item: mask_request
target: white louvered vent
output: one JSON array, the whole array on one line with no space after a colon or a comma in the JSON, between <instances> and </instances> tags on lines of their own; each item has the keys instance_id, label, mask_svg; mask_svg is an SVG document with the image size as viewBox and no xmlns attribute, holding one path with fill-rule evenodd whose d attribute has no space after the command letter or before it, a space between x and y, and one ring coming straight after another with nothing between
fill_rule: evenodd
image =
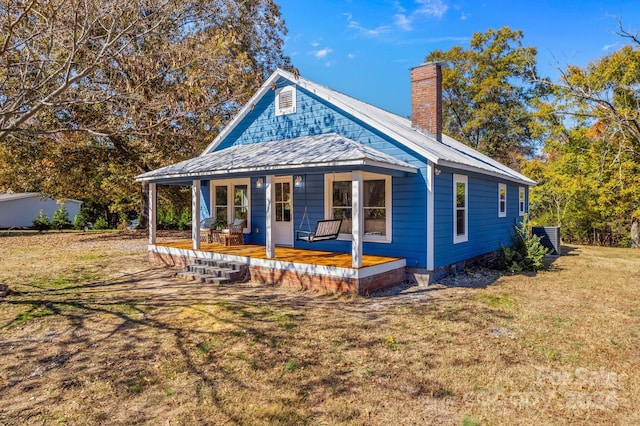
<instances>
[{"instance_id":1,"label":"white louvered vent","mask_svg":"<svg viewBox=\"0 0 640 426\"><path fill-rule=\"evenodd\" d=\"M296 109L296 97L295 86L287 86L276 90L276 115L281 115L295 113Z\"/></svg>"}]
</instances>

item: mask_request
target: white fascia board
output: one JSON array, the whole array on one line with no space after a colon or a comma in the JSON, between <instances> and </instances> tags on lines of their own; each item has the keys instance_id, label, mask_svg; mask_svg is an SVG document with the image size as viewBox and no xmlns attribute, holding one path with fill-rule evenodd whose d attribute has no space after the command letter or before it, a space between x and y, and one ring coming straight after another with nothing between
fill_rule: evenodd
<instances>
[{"instance_id":1,"label":"white fascia board","mask_svg":"<svg viewBox=\"0 0 640 426\"><path fill-rule=\"evenodd\" d=\"M268 91L272 89L272 85L281 77L285 78L292 81L296 80L294 75L281 69L277 69L263 84L260 88L240 110L235 116L200 155L201 156L213 152L217 147L239 123L252 109L252 105L256 104L258 100L262 98Z\"/></svg>"},{"instance_id":2,"label":"white fascia board","mask_svg":"<svg viewBox=\"0 0 640 426\"><path fill-rule=\"evenodd\" d=\"M448 161L440 161L437 165L451 168L459 170L463 170L480 174L496 177L505 180L528 186L535 186L538 184L536 182L525 177L521 175L521 177L509 175L510 174L492 171L467 165Z\"/></svg>"}]
</instances>

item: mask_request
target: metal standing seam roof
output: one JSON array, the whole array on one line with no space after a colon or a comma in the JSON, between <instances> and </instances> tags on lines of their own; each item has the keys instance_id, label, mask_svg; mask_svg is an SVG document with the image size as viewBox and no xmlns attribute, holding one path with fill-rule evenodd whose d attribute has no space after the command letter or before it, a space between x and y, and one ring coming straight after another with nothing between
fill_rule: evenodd
<instances>
[{"instance_id":1,"label":"metal standing seam roof","mask_svg":"<svg viewBox=\"0 0 640 426\"><path fill-rule=\"evenodd\" d=\"M412 173L417 173L417 168L394 157L335 133L318 135L304 136L291 139L240 145L234 146L197 157L142 174L135 178L139 181L170 180L193 177L222 175L230 173L247 173L294 169L307 169L346 166L367 166Z\"/></svg>"},{"instance_id":2,"label":"metal standing seam roof","mask_svg":"<svg viewBox=\"0 0 640 426\"><path fill-rule=\"evenodd\" d=\"M266 93L277 80L282 77L313 93L368 124L423 156L437 165L455 167L480 173L504 178L509 180L528 185L535 185L536 182L501 163L446 135L442 134L442 141L438 141L434 136L412 124L411 120L372 105L283 70L277 69L265 82L261 88L205 150L203 155L213 151L231 131L250 111L253 104Z\"/></svg>"}]
</instances>

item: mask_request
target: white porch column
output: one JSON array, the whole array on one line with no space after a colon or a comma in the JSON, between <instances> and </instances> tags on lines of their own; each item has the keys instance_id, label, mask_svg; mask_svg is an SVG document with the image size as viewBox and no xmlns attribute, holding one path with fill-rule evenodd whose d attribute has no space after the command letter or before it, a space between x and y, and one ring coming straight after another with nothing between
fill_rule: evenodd
<instances>
[{"instance_id":1,"label":"white porch column","mask_svg":"<svg viewBox=\"0 0 640 426\"><path fill-rule=\"evenodd\" d=\"M272 234L274 221L273 210L273 185L274 175L267 175L265 181L265 194L266 222L265 226L266 250L266 256L270 259L275 256L275 241Z\"/></svg>"},{"instance_id":2,"label":"white porch column","mask_svg":"<svg viewBox=\"0 0 640 426\"><path fill-rule=\"evenodd\" d=\"M194 180L192 187L192 241L193 249L196 250L200 249L200 208L201 186L201 180Z\"/></svg>"},{"instance_id":3,"label":"white porch column","mask_svg":"<svg viewBox=\"0 0 640 426\"><path fill-rule=\"evenodd\" d=\"M149 237L149 244L152 245L156 244L157 220L157 192L156 183L149 183L149 187L148 189L149 193L148 208L148 215Z\"/></svg>"},{"instance_id":4,"label":"white porch column","mask_svg":"<svg viewBox=\"0 0 640 426\"><path fill-rule=\"evenodd\" d=\"M353 171L352 174L352 268L362 268L363 243L364 228L363 211L363 182L362 171Z\"/></svg>"},{"instance_id":5,"label":"white porch column","mask_svg":"<svg viewBox=\"0 0 640 426\"><path fill-rule=\"evenodd\" d=\"M434 162L428 161L426 174L427 192L427 245L427 270L434 270L434 217L435 213L434 204L434 189L435 167Z\"/></svg>"}]
</instances>

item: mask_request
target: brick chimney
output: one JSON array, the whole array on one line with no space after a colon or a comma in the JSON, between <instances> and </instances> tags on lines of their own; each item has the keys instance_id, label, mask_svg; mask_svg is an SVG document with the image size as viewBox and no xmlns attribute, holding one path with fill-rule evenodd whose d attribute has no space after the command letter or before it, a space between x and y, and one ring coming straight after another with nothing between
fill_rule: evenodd
<instances>
[{"instance_id":1,"label":"brick chimney","mask_svg":"<svg viewBox=\"0 0 640 426\"><path fill-rule=\"evenodd\" d=\"M442 74L441 63L436 63L432 62L420 65L411 69L412 97L412 124L434 135L437 140L441 142L442 136Z\"/></svg>"}]
</instances>

